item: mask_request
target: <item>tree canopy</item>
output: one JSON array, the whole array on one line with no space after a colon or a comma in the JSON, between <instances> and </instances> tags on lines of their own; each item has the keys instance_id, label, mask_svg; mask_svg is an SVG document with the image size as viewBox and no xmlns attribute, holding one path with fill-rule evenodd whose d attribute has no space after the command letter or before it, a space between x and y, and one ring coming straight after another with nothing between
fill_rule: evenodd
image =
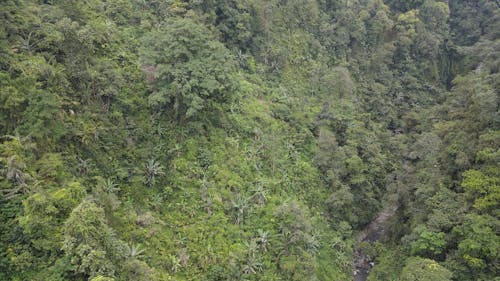
<instances>
[{"instance_id":1,"label":"tree canopy","mask_svg":"<svg viewBox=\"0 0 500 281\"><path fill-rule=\"evenodd\" d=\"M389 0L149 0L30 1L3 0L0 11L0 280L108 281L149 280L272 280L494 280L499 277L500 123L499 115L500 9L499 1Z\"/></svg>"}]
</instances>

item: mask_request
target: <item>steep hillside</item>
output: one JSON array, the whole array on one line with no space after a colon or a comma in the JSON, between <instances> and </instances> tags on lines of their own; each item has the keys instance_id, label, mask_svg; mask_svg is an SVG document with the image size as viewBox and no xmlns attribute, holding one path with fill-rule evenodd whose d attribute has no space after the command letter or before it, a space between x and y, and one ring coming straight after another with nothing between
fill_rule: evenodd
<instances>
[{"instance_id":1,"label":"steep hillside","mask_svg":"<svg viewBox=\"0 0 500 281\"><path fill-rule=\"evenodd\" d=\"M500 273L499 173L500 123L499 115L500 7L497 1L379 0L209 0L118 0L58 1L3 0L0 13L0 280L93 280L354 280L359 256L370 266L368 280L495 280ZM371 238L362 239L364 229Z\"/></svg>"}]
</instances>

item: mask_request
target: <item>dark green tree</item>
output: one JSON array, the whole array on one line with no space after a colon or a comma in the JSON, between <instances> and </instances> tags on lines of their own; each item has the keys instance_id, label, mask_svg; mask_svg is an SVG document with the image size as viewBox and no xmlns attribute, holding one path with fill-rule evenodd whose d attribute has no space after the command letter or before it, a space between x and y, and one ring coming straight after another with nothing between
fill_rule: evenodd
<instances>
[{"instance_id":1,"label":"dark green tree","mask_svg":"<svg viewBox=\"0 0 500 281\"><path fill-rule=\"evenodd\" d=\"M220 43L216 41L210 30L188 18L174 18L167 21L165 25L145 36L142 43L141 59L143 68L150 79L152 92L149 98L150 105L164 112L169 112L180 121L188 119L199 118L205 113L218 108L225 103L229 103L236 95L236 81L233 75L235 66L233 59L228 50Z\"/></svg>"}]
</instances>

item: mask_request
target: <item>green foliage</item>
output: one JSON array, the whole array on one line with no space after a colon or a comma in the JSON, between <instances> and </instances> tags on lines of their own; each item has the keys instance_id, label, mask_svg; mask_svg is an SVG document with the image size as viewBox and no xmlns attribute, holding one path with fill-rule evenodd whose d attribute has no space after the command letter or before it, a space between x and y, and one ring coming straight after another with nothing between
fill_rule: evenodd
<instances>
[{"instance_id":1,"label":"green foliage","mask_svg":"<svg viewBox=\"0 0 500 281\"><path fill-rule=\"evenodd\" d=\"M233 76L234 64L230 55L226 48L212 37L208 29L190 19L170 19L163 27L145 36L143 43L142 61L143 67L151 78L152 94L149 98L150 104L163 110L173 109L178 120L188 119L217 108L216 104L229 103L235 96L235 83Z\"/></svg>"},{"instance_id":2,"label":"green foliage","mask_svg":"<svg viewBox=\"0 0 500 281\"><path fill-rule=\"evenodd\" d=\"M499 124L498 114L500 9L496 1L384 0L365 1L263 0L47 1L4 0L0 14L0 280L350 280L360 260L371 272L367 280L494 280L498 276Z\"/></svg>"},{"instance_id":3,"label":"green foliage","mask_svg":"<svg viewBox=\"0 0 500 281\"><path fill-rule=\"evenodd\" d=\"M65 223L63 249L66 255L70 260L75 274L82 274L91 278L95 277L101 274L110 277L114 276L116 269L117 263L121 255L121 243L116 238L114 231L107 225L104 214L104 210L89 200L83 200L71 213L68 219Z\"/></svg>"},{"instance_id":4,"label":"green foliage","mask_svg":"<svg viewBox=\"0 0 500 281\"><path fill-rule=\"evenodd\" d=\"M159 279L159 277L155 270L149 267L145 262L133 258L128 260L123 264L122 275L122 280L130 280L145 281L150 280L154 281L159 280L166 280L164 279Z\"/></svg>"},{"instance_id":5,"label":"green foliage","mask_svg":"<svg viewBox=\"0 0 500 281\"><path fill-rule=\"evenodd\" d=\"M488 216L482 216L474 214L470 214L466 216L463 225L455 227L453 231L458 235L458 255L460 256L459 261L465 264L472 272L473 276L480 276L485 271L496 272L498 269L494 262L500 254L498 250L499 248L498 235L495 231L498 227L498 220Z\"/></svg>"},{"instance_id":6,"label":"green foliage","mask_svg":"<svg viewBox=\"0 0 500 281\"><path fill-rule=\"evenodd\" d=\"M91 281L113 281L116 279L109 277L105 277L101 275L95 277L91 279L89 280Z\"/></svg>"},{"instance_id":7,"label":"green foliage","mask_svg":"<svg viewBox=\"0 0 500 281\"><path fill-rule=\"evenodd\" d=\"M145 178L145 182L148 187L152 187L154 186L156 182L156 178L164 174L163 171L161 164L159 163L154 159L150 159L146 164L144 174Z\"/></svg>"},{"instance_id":8,"label":"green foliage","mask_svg":"<svg viewBox=\"0 0 500 281\"><path fill-rule=\"evenodd\" d=\"M469 170L464 173L464 180L462 181L462 185L466 190L469 197L474 199L474 207L481 211L493 211L498 210L500 202L500 179L497 174L492 176L485 175L479 171L473 170Z\"/></svg>"},{"instance_id":9,"label":"green foliage","mask_svg":"<svg viewBox=\"0 0 500 281\"><path fill-rule=\"evenodd\" d=\"M416 241L412 242L411 247L411 254L418 255L428 257L434 257L442 253L446 245L445 237L445 233L441 232L438 233L432 232L426 229L418 228L415 231L417 235Z\"/></svg>"},{"instance_id":10,"label":"green foliage","mask_svg":"<svg viewBox=\"0 0 500 281\"><path fill-rule=\"evenodd\" d=\"M452 280L452 273L440 265L435 261L429 259L417 258L409 258L406 262L406 264L402 271L400 280L411 281L437 280L441 280L445 281L448 280Z\"/></svg>"},{"instance_id":11,"label":"green foliage","mask_svg":"<svg viewBox=\"0 0 500 281\"><path fill-rule=\"evenodd\" d=\"M367 279L367 280L371 281L378 280L399 280L400 274L405 262L404 258L407 254L402 252L400 248L394 247L395 248L390 248L377 242L373 245L376 253L376 258L374 262L375 266L371 271Z\"/></svg>"}]
</instances>

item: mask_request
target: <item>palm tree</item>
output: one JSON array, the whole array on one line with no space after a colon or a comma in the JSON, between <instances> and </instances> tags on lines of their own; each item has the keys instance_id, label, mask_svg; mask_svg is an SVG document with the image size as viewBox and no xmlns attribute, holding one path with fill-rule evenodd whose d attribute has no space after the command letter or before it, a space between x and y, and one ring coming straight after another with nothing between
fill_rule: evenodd
<instances>
[{"instance_id":1,"label":"palm tree","mask_svg":"<svg viewBox=\"0 0 500 281\"><path fill-rule=\"evenodd\" d=\"M78 171L79 172L81 176L86 176L89 172L92 165L90 159L85 159L78 158L79 162L79 166Z\"/></svg>"},{"instance_id":2,"label":"palm tree","mask_svg":"<svg viewBox=\"0 0 500 281\"><path fill-rule=\"evenodd\" d=\"M17 155L13 155L5 159L6 165L0 169L0 172L4 175L6 179L12 182L15 187L6 189L2 189L1 192L4 193L5 198L10 199L17 196L21 194L27 194L31 191L27 182L30 178L29 174L22 171L27 167L23 162L17 160Z\"/></svg>"},{"instance_id":3,"label":"palm tree","mask_svg":"<svg viewBox=\"0 0 500 281\"><path fill-rule=\"evenodd\" d=\"M256 238L256 242L260 248L264 251L267 251L267 246L269 243L269 237L270 235L268 231L263 231L262 229L258 229L258 237Z\"/></svg>"},{"instance_id":4,"label":"palm tree","mask_svg":"<svg viewBox=\"0 0 500 281\"><path fill-rule=\"evenodd\" d=\"M255 203L260 204L264 204L267 202L267 198L266 193L267 195L267 191L264 187L263 184L259 182L256 186L253 194L251 197L251 198Z\"/></svg>"},{"instance_id":5,"label":"palm tree","mask_svg":"<svg viewBox=\"0 0 500 281\"><path fill-rule=\"evenodd\" d=\"M306 242L305 245L306 251L307 251L313 255L317 253L321 245L320 241L318 240L316 235L312 234L314 235L308 235L305 242Z\"/></svg>"},{"instance_id":6,"label":"palm tree","mask_svg":"<svg viewBox=\"0 0 500 281\"><path fill-rule=\"evenodd\" d=\"M1 137L9 140L17 142L22 148L22 149L26 151L29 150L34 150L38 147L37 146L35 142L32 142L31 137L30 135L24 136L22 136L17 133L15 134L17 135L5 135Z\"/></svg>"},{"instance_id":7,"label":"palm tree","mask_svg":"<svg viewBox=\"0 0 500 281\"><path fill-rule=\"evenodd\" d=\"M25 164L19 161L17 161L17 155L12 155L6 159L6 168L4 168L4 172L7 180L9 180L20 186L26 184L26 180L27 176L26 175L22 170L26 168Z\"/></svg>"},{"instance_id":8,"label":"palm tree","mask_svg":"<svg viewBox=\"0 0 500 281\"><path fill-rule=\"evenodd\" d=\"M158 162L154 159L150 159L146 164L145 171L145 175L146 179L145 180L148 187L153 187L156 181L156 177L164 174L162 170L163 170L163 168L159 162Z\"/></svg>"},{"instance_id":9,"label":"palm tree","mask_svg":"<svg viewBox=\"0 0 500 281\"><path fill-rule=\"evenodd\" d=\"M247 213L248 209L248 200L239 194L232 202L232 205L236 212L236 223L238 224L242 223Z\"/></svg>"},{"instance_id":10,"label":"palm tree","mask_svg":"<svg viewBox=\"0 0 500 281\"><path fill-rule=\"evenodd\" d=\"M173 272L177 272L181 267L180 259L175 255L169 255L169 257L171 265L171 269Z\"/></svg>"},{"instance_id":11,"label":"palm tree","mask_svg":"<svg viewBox=\"0 0 500 281\"><path fill-rule=\"evenodd\" d=\"M31 186L27 184L17 185L16 187L12 188L4 189L0 190L4 195L5 199L11 199L22 194L30 194L40 183L40 181L35 181Z\"/></svg>"},{"instance_id":12,"label":"palm tree","mask_svg":"<svg viewBox=\"0 0 500 281\"><path fill-rule=\"evenodd\" d=\"M176 157L179 157L182 151L182 146L178 143L176 143L172 149L168 150L168 152L166 152L170 155L174 155L175 153Z\"/></svg>"},{"instance_id":13,"label":"palm tree","mask_svg":"<svg viewBox=\"0 0 500 281\"><path fill-rule=\"evenodd\" d=\"M164 199L162 194L160 193L155 193L148 199L148 203L154 210L158 210L161 205L162 204Z\"/></svg>"},{"instance_id":14,"label":"palm tree","mask_svg":"<svg viewBox=\"0 0 500 281\"><path fill-rule=\"evenodd\" d=\"M258 249L258 245L256 241L252 239L253 240L247 241L244 242L244 243L246 250L247 255L254 255L256 254Z\"/></svg>"},{"instance_id":15,"label":"palm tree","mask_svg":"<svg viewBox=\"0 0 500 281\"><path fill-rule=\"evenodd\" d=\"M34 32L30 32L27 36L25 40L25 38L21 38L20 41L21 49L27 51L28 53L32 53L36 47L42 40L42 39L37 40L33 40L32 36Z\"/></svg>"},{"instance_id":16,"label":"palm tree","mask_svg":"<svg viewBox=\"0 0 500 281\"><path fill-rule=\"evenodd\" d=\"M242 268L244 274L255 274L263 270L263 265L255 255L248 255L245 260L245 263Z\"/></svg>"},{"instance_id":17,"label":"palm tree","mask_svg":"<svg viewBox=\"0 0 500 281\"><path fill-rule=\"evenodd\" d=\"M248 55L244 53L240 50L238 50L235 57L236 57L241 67L245 67L247 62L248 56Z\"/></svg>"},{"instance_id":18,"label":"palm tree","mask_svg":"<svg viewBox=\"0 0 500 281\"><path fill-rule=\"evenodd\" d=\"M102 188L105 192L109 193L113 193L119 191L120 189L117 184L112 181L112 180L108 178L108 179L105 180L102 186Z\"/></svg>"},{"instance_id":19,"label":"palm tree","mask_svg":"<svg viewBox=\"0 0 500 281\"><path fill-rule=\"evenodd\" d=\"M144 252L144 249L142 249L140 244L132 244L130 243L125 245L125 253L127 258L132 259L137 259L142 257Z\"/></svg>"}]
</instances>

